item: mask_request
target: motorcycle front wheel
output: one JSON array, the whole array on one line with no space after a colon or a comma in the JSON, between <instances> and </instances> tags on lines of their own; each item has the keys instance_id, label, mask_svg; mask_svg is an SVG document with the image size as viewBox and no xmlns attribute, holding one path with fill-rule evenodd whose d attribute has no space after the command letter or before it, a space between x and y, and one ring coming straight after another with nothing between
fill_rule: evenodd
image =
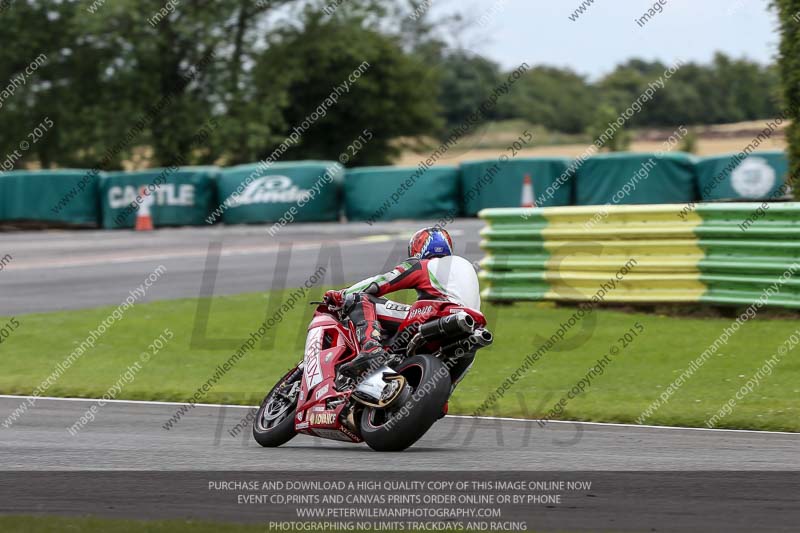
<instances>
[{"instance_id":1,"label":"motorcycle front wheel","mask_svg":"<svg viewBox=\"0 0 800 533\"><path fill-rule=\"evenodd\" d=\"M367 444L376 451L401 451L409 447L422 437L440 417L451 390L451 381L449 371L439 359L427 354L413 356L405 361L397 368L397 372L405 377L406 382L405 389L391 405L383 409L368 407L363 410L360 420L360 428L362 436Z\"/></svg>"},{"instance_id":2,"label":"motorcycle front wheel","mask_svg":"<svg viewBox=\"0 0 800 533\"><path fill-rule=\"evenodd\" d=\"M303 372L296 368L288 373L278 382L264 399L256 415L253 425L253 436L260 445L266 447L278 447L292 439L296 435L294 418L296 412L299 389L299 383Z\"/></svg>"}]
</instances>

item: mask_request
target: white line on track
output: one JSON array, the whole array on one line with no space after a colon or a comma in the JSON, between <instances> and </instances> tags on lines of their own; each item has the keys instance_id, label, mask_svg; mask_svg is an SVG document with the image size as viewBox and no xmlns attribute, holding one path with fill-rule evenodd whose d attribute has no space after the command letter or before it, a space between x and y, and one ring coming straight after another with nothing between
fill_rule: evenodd
<instances>
[{"instance_id":1,"label":"white line on track","mask_svg":"<svg viewBox=\"0 0 800 533\"><path fill-rule=\"evenodd\" d=\"M756 433L800 436L800 433L794 432L738 429L669 426L647 425L620 423L612 423L581 421L557 420L548 420L546 424L578 424L617 427L680 430L696 431L719 432ZM539 419L530 419L503 417L477 417L462 415L446 415L452 418L463 418L470 419L474 418L492 420L508 421L527 422L535 422Z\"/></svg>"},{"instance_id":2,"label":"white line on track","mask_svg":"<svg viewBox=\"0 0 800 533\"><path fill-rule=\"evenodd\" d=\"M27 400L33 398L37 401L41 400L58 401L83 402L95 402L102 401L106 403L138 404L147 405L189 405L185 402L157 401L131 400L125 400L113 399L105 400L101 398L70 398L52 397L36 396L6 395L0 394L0 398ZM260 406L251 406L227 404L218 404L196 403L194 407L224 407L250 409L256 408Z\"/></svg>"},{"instance_id":3,"label":"white line on track","mask_svg":"<svg viewBox=\"0 0 800 533\"><path fill-rule=\"evenodd\" d=\"M800 436L800 433L793 432L737 429L684 427L674 426L641 425L635 424L558 420L548 420L547 424L576 424L631 428L640 429L656 429L719 432L726 432L768 434ZM42 397L15 395L6 395L0 394L0 398L26 400L33 397L37 400L84 402L93 402L102 401L109 403L152 405L188 405L184 402L131 400L120 400L116 399L106 400L94 398L76 398ZM536 422L538 419L527 419L521 418L456 415L447 415L448 418L491 420L518 422ZM225 407L230 408L253 409L259 406L251 406L228 404L216 404L196 403L195 407Z\"/></svg>"}]
</instances>

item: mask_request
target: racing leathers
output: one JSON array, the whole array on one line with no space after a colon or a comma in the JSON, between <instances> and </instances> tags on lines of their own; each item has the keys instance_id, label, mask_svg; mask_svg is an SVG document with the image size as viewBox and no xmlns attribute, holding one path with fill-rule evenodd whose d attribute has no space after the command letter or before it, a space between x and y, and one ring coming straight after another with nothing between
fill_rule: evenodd
<instances>
[{"instance_id":1,"label":"racing leathers","mask_svg":"<svg viewBox=\"0 0 800 533\"><path fill-rule=\"evenodd\" d=\"M395 333L409 311L409 306L387 300L382 296L399 290L416 289L418 299L451 301L471 308L480 309L480 301L474 268L466 259L456 256L447 256L428 259L409 258L387 273L368 278L342 291L334 291L344 304L344 313L354 324L360 351L356 358L340 367L343 373L352 376L359 375L374 363L384 361L387 355L383 347L385 335Z\"/></svg>"}]
</instances>

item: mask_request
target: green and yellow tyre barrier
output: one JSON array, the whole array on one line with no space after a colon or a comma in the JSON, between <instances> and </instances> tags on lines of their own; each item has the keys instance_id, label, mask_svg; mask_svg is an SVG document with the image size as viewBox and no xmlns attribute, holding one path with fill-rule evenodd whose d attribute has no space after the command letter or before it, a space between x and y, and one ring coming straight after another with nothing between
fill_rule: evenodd
<instances>
[{"instance_id":1,"label":"green and yellow tyre barrier","mask_svg":"<svg viewBox=\"0 0 800 533\"><path fill-rule=\"evenodd\" d=\"M521 209L485 209L478 215L488 223L482 231L482 248L488 253L482 261L483 297L490 301L545 300L588 301L600 293L602 301L647 303L666 302L705 302L723 304L749 304L763 297L768 305L800 308L800 203L772 203L767 210L760 203L677 205L588 206Z\"/></svg>"}]
</instances>

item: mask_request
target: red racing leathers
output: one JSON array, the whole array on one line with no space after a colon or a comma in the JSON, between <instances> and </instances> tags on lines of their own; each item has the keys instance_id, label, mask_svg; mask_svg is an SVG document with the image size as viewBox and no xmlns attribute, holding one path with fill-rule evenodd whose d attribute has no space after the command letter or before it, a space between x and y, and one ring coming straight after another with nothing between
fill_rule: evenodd
<instances>
[{"instance_id":1,"label":"red racing leathers","mask_svg":"<svg viewBox=\"0 0 800 533\"><path fill-rule=\"evenodd\" d=\"M459 293L458 284L449 282L456 279L471 281L475 276L473 267L467 260L457 256L448 256L440 258L425 259L409 258L389 272L366 279L342 291L331 291L333 299L345 302L344 312L355 326L356 334L360 347L359 357L346 366L354 373L359 373L361 364L379 355L385 355L383 348L384 334L395 332L408 313L410 306L393 302L381 297L387 294L400 290L413 289L417 291L418 299L447 300L479 309L480 301ZM468 291L477 294L477 285L474 291Z\"/></svg>"}]
</instances>

